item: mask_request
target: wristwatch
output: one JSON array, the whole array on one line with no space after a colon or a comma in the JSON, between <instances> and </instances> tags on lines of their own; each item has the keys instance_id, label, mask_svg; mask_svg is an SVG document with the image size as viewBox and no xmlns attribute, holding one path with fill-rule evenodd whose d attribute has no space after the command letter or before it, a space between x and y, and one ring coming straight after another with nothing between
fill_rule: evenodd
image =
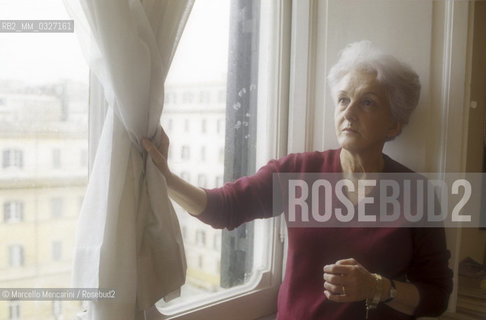
<instances>
[{"instance_id":1,"label":"wristwatch","mask_svg":"<svg viewBox=\"0 0 486 320\"><path fill-rule=\"evenodd\" d=\"M391 301L397 296L398 292L397 290L394 282L393 279L390 279L390 289L388 294L388 298L381 302L386 303L387 303Z\"/></svg>"}]
</instances>

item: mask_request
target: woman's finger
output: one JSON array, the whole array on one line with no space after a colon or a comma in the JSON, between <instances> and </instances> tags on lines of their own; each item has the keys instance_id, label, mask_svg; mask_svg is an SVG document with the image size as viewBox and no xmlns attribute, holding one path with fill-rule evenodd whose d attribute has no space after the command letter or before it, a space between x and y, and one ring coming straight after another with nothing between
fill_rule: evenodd
<instances>
[{"instance_id":1,"label":"woman's finger","mask_svg":"<svg viewBox=\"0 0 486 320\"><path fill-rule=\"evenodd\" d=\"M142 144L145 149L149 154L152 159L153 162L161 169L165 169L166 160L164 157L150 140L146 138L142 139Z\"/></svg>"},{"instance_id":2,"label":"woman's finger","mask_svg":"<svg viewBox=\"0 0 486 320\"><path fill-rule=\"evenodd\" d=\"M324 273L323 279L327 282L338 285L345 285L349 283L349 282L345 276L341 274L338 274Z\"/></svg>"},{"instance_id":3,"label":"woman's finger","mask_svg":"<svg viewBox=\"0 0 486 320\"><path fill-rule=\"evenodd\" d=\"M351 265L344 265L330 264L332 265L328 265L324 266L323 271L327 273L338 274L347 274L349 273L353 270L353 266Z\"/></svg>"},{"instance_id":4,"label":"woman's finger","mask_svg":"<svg viewBox=\"0 0 486 320\"><path fill-rule=\"evenodd\" d=\"M338 265L357 265L361 266L361 264L357 262L354 258L350 258L346 259L339 260L335 263Z\"/></svg>"}]
</instances>

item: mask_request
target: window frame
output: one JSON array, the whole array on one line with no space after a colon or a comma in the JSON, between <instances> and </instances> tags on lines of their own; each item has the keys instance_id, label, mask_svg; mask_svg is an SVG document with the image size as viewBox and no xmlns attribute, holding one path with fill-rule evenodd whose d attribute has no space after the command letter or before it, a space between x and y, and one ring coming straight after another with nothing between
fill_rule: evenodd
<instances>
[{"instance_id":1,"label":"window frame","mask_svg":"<svg viewBox=\"0 0 486 320\"><path fill-rule=\"evenodd\" d=\"M8 245L8 265L10 268L14 268L23 267L25 264L25 253L24 246L21 244L12 244Z\"/></svg>"},{"instance_id":2,"label":"window frame","mask_svg":"<svg viewBox=\"0 0 486 320\"><path fill-rule=\"evenodd\" d=\"M258 168L266 163L269 159L282 157L287 154L289 105L290 59L291 54L290 49L292 0L280 0L275 2L261 2L260 6L272 7L272 18L265 22L267 30L263 31L269 33L271 29L274 34L271 42L259 48L259 54L267 59L259 59L259 83L265 83L265 88L259 89L258 104L266 106L266 110L259 110L266 122L258 125L259 132L263 131L267 133L265 137L257 142L265 152L257 155L256 164ZM174 319L219 319L226 314L232 314L237 319L255 319L271 315L276 313L278 291L282 280L285 255L284 237L285 231L285 221L280 216L272 219L267 219L264 227L270 240L268 244L268 268L261 271L257 277L253 277L248 283L224 291L213 295L203 302L197 301L189 306L183 306L174 314L164 315L154 306L145 312L146 319L151 320ZM89 173L91 170L95 153L101 134L106 114L108 108L104 100L103 88L92 73L90 77L89 122ZM274 61L272 65L261 65L265 61ZM189 131L189 123L184 123L184 131ZM222 129L225 124L218 121L218 129ZM227 94L219 92L218 100Z\"/></svg>"},{"instance_id":3,"label":"window frame","mask_svg":"<svg viewBox=\"0 0 486 320\"><path fill-rule=\"evenodd\" d=\"M14 168L23 169L24 167L24 162L23 160L24 156L24 151L18 148L5 148L2 152L2 168L6 169L10 168Z\"/></svg>"},{"instance_id":4,"label":"window frame","mask_svg":"<svg viewBox=\"0 0 486 320\"><path fill-rule=\"evenodd\" d=\"M7 224L14 223L19 223L24 221L24 204L22 201L18 201L14 200L15 201L5 201L3 205L3 222Z\"/></svg>"},{"instance_id":5,"label":"window frame","mask_svg":"<svg viewBox=\"0 0 486 320\"><path fill-rule=\"evenodd\" d=\"M277 297L283 274L284 248L284 236L282 232L285 228L285 223L281 216L273 219L267 219L265 227L270 239L268 246L268 269L262 271L259 277L255 277L247 284L226 290L206 299L205 304L198 301L180 308L179 312L169 315L162 314L154 307L146 313L148 320L163 319L219 319L230 313L236 319L255 319L274 314L277 308ZM262 65L266 59L260 59L259 83L265 83L266 87L258 91L261 93L258 98L258 105L267 106L266 110L259 109L258 113L266 113L257 117L267 119L266 123L258 123L259 132L264 131L268 133L266 137L257 142L266 153L257 155L257 167L266 163L269 159L281 157L287 153L288 119L290 64L290 25L292 6L291 0L281 0L272 4L268 2L259 4L263 6L274 6L272 22L268 22L267 28L271 28L276 33L270 47L260 46L260 55L268 57L278 57L271 66Z\"/></svg>"}]
</instances>

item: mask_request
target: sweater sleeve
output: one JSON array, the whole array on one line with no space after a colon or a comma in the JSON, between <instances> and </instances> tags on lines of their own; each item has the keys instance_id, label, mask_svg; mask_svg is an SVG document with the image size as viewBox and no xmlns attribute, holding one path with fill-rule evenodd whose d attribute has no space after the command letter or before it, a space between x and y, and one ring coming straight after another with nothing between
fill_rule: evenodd
<instances>
[{"instance_id":1,"label":"sweater sleeve","mask_svg":"<svg viewBox=\"0 0 486 320\"><path fill-rule=\"evenodd\" d=\"M293 158L288 156L279 160L273 160L259 170L255 175L242 177L233 182L226 183L223 187L212 189L205 189L207 197L207 204L204 211L196 217L203 222L220 229L225 228L231 230L244 223L259 218L268 218L273 216L273 175L283 170L290 168L295 161L290 158Z\"/></svg>"},{"instance_id":2,"label":"sweater sleeve","mask_svg":"<svg viewBox=\"0 0 486 320\"><path fill-rule=\"evenodd\" d=\"M408 279L417 287L420 295L420 301L415 311L415 316L419 317L428 316L437 316L443 313L447 309L449 297L452 291L452 271L448 266L448 262L450 254L446 247L446 243L445 232L443 228L417 228L412 230L413 236L414 256L412 264L407 275Z\"/></svg>"}]
</instances>

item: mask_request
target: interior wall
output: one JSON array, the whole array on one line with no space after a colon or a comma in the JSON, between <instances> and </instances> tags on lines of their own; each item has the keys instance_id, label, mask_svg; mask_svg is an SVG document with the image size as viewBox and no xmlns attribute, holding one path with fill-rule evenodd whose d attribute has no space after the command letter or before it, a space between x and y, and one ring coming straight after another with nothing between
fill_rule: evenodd
<instances>
[{"instance_id":1,"label":"interior wall","mask_svg":"<svg viewBox=\"0 0 486 320\"><path fill-rule=\"evenodd\" d=\"M419 75L422 87L420 104L412 115L409 125L405 127L401 135L393 141L386 144L384 152L417 171L424 171L425 165L426 140L422 137L427 133L423 130L432 130L430 120L430 97L429 90L430 86L432 19L433 12L432 7L433 1L425 0L400 1L378 0L367 1L357 0L330 0L321 6L322 13L321 18L326 20L326 25L322 26L324 29L319 30L318 37L324 36L326 40L325 55L317 55L326 58L324 76L337 60L339 51L349 43L365 39L370 40L385 51L391 53L399 59L411 65ZM322 128L322 132L316 132L316 144L323 149L338 147L334 130L333 113L334 105L329 95L328 88L322 88L323 99L324 103L323 126L316 125L315 128ZM402 152L407 149L414 152Z\"/></svg>"},{"instance_id":2,"label":"interior wall","mask_svg":"<svg viewBox=\"0 0 486 320\"><path fill-rule=\"evenodd\" d=\"M309 72L315 85L306 94L314 110L305 110L312 122L308 130L312 130L305 143L307 149L322 150L338 147L333 120L334 106L326 86L326 76L331 66L337 61L338 53L346 44L363 39L371 40L385 51L408 63L419 75L422 85L421 100L409 123L398 138L386 144L384 152L417 172L435 172L439 175L448 172L462 172L466 169L467 131L468 110L465 106L469 100L467 86L468 37L471 1L397 0L327 0L325 1L311 1L315 5L317 13L316 30L309 32L310 43L307 56L316 72ZM460 229L446 229L447 243L452 255L450 265L454 272L454 283L457 284L457 272L462 236ZM448 310L455 311L456 291L452 295Z\"/></svg>"}]
</instances>

